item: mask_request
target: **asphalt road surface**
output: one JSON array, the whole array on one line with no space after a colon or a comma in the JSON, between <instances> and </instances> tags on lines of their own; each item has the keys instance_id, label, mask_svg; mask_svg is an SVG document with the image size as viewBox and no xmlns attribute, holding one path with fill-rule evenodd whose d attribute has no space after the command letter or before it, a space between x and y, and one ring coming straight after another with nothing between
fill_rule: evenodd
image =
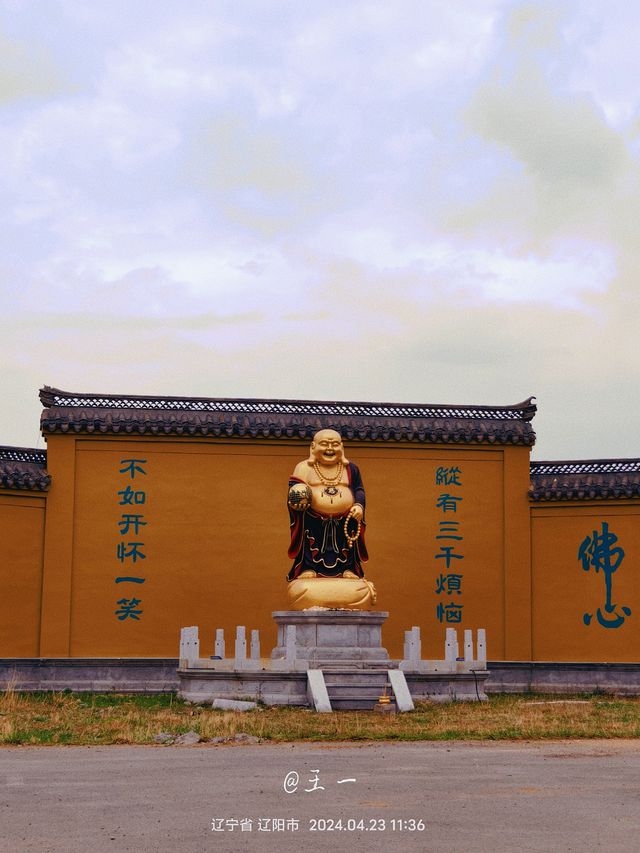
<instances>
[{"instance_id":1,"label":"asphalt road surface","mask_svg":"<svg viewBox=\"0 0 640 853\"><path fill-rule=\"evenodd\" d=\"M0 749L0 851L60 851L67 853L199 851L472 851L638 851L640 847L640 741L583 741L579 742L481 743L322 744L168 747L10 747Z\"/></svg>"}]
</instances>

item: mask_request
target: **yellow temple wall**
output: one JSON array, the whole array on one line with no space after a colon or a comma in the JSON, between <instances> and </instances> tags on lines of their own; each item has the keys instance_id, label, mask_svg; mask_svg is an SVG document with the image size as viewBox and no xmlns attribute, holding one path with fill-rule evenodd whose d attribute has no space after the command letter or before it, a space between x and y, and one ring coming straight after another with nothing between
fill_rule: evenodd
<instances>
[{"instance_id":1,"label":"yellow temple wall","mask_svg":"<svg viewBox=\"0 0 640 853\"><path fill-rule=\"evenodd\" d=\"M534 660L548 661L636 662L640 659L640 633L637 626L640 613L640 499L614 500L568 501L533 505L531 509L532 549L532 609L533 641L532 656ZM587 558L587 571L579 557L580 548L587 538L602 537L605 530L618 538L610 543L613 549L621 548L624 553L617 568L611 576L613 612L606 612L605 575L601 568L597 571ZM617 561L619 554L614 551L613 562ZM628 615L622 610L623 606L631 610Z\"/></svg>"},{"instance_id":2,"label":"yellow temple wall","mask_svg":"<svg viewBox=\"0 0 640 853\"><path fill-rule=\"evenodd\" d=\"M39 653L43 551L45 517L45 498L43 494L0 488L0 657L36 657Z\"/></svg>"},{"instance_id":3,"label":"yellow temple wall","mask_svg":"<svg viewBox=\"0 0 640 853\"><path fill-rule=\"evenodd\" d=\"M214 630L221 626L230 640L237 624L260 629L263 654L276 644L271 611L286 609L289 527L286 499L287 480L296 463L307 456L308 441L294 440L133 438L56 435L48 437L48 468L53 480L48 496L40 656L175 656L180 626L199 625L203 653L212 653ZM347 446L347 455L360 466L367 494L367 543L371 558L364 568L378 589L378 608L390 611L384 637L391 655L401 655L404 631L414 625L423 627L425 656L441 657L444 632L452 613L459 613L458 627L487 628L492 657L530 659L528 452L527 447L496 447L357 442ZM144 494L144 505L120 505L126 485ZM123 512L139 514L146 525L123 532ZM120 473L126 459L138 459L144 472ZM118 619L122 599L143 612ZM437 592L450 575L458 575L458 591L447 587ZM118 577L144 577L144 583L116 582ZM440 540L442 521L446 531L461 538ZM436 506L442 495L449 495L449 508ZM137 556L124 556L136 541Z\"/></svg>"},{"instance_id":4,"label":"yellow temple wall","mask_svg":"<svg viewBox=\"0 0 640 853\"><path fill-rule=\"evenodd\" d=\"M0 657L176 657L180 627L199 625L202 655L212 654L215 629L224 627L229 649L237 625L260 629L263 656L276 644L271 611L286 609L289 531L286 503L287 480L296 463L307 456L308 442L296 439L49 435L47 468L53 480L47 494L6 489L0 492ZM639 661L640 637L637 627L640 593L640 499L532 503L529 498L529 450L528 446L346 442L346 453L360 468L367 493L367 545L371 557L364 570L378 590L377 608L391 613L382 635L392 657L401 657L404 631L416 624L422 628L424 657L441 658L445 627L486 628L490 660L588 661ZM625 558L611 578L616 615L605 614L609 621L625 616L621 625L604 626L605 583L603 571L584 570L578 557L579 545L605 523L617 538ZM127 531L126 514L139 516L138 532L131 520ZM126 469L132 458L143 471Z\"/></svg>"}]
</instances>

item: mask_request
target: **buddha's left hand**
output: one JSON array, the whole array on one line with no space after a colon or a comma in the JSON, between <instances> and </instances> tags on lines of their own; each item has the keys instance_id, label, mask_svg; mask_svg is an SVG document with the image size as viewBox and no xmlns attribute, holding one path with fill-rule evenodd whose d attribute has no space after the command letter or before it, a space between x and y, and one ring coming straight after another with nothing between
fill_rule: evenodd
<instances>
[{"instance_id":1,"label":"buddha's left hand","mask_svg":"<svg viewBox=\"0 0 640 853\"><path fill-rule=\"evenodd\" d=\"M356 519L356 521L362 521L364 513L364 511L361 505L356 503L351 508L348 515Z\"/></svg>"}]
</instances>

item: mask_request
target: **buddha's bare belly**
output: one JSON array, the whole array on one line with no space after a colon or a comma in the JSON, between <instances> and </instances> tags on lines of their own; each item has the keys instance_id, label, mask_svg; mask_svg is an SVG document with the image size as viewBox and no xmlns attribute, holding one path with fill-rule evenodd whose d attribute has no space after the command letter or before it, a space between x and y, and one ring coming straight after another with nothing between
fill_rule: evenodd
<instances>
[{"instance_id":1,"label":"buddha's bare belly","mask_svg":"<svg viewBox=\"0 0 640 853\"><path fill-rule=\"evenodd\" d=\"M314 485L310 485L312 496L311 507L316 511L324 515L342 515L350 509L354 502L353 495L348 485L340 483L335 486ZM330 494L335 490L337 494Z\"/></svg>"}]
</instances>

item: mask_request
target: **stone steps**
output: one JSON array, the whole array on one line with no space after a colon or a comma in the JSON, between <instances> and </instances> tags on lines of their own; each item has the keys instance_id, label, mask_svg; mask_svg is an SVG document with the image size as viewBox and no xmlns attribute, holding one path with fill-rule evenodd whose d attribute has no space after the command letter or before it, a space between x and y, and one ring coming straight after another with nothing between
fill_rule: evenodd
<instances>
[{"instance_id":1,"label":"stone steps","mask_svg":"<svg viewBox=\"0 0 640 853\"><path fill-rule=\"evenodd\" d=\"M350 660L343 661L327 660L314 661L314 665L326 672L351 672L355 671L376 672L385 672L390 669L398 668L399 661L386 660L372 661Z\"/></svg>"},{"instance_id":2,"label":"stone steps","mask_svg":"<svg viewBox=\"0 0 640 853\"><path fill-rule=\"evenodd\" d=\"M351 710L372 711L378 702L378 696L367 696L363 697L353 696L340 699L331 699L331 706L333 711L344 711Z\"/></svg>"},{"instance_id":3,"label":"stone steps","mask_svg":"<svg viewBox=\"0 0 640 853\"><path fill-rule=\"evenodd\" d=\"M333 710L372 710L379 700L384 691L387 684L387 695L392 695L386 670L382 668L376 668L371 670L338 668L325 668L323 672L328 695Z\"/></svg>"},{"instance_id":4,"label":"stone steps","mask_svg":"<svg viewBox=\"0 0 640 853\"><path fill-rule=\"evenodd\" d=\"M332 689L340 692L343 688L352 688L356 689L365 688L382 690L385 684L389 684L386 672L378 673L351 672L333 673L323 670L326 685L328 690Z\"/></svg>"}]
</instances>

